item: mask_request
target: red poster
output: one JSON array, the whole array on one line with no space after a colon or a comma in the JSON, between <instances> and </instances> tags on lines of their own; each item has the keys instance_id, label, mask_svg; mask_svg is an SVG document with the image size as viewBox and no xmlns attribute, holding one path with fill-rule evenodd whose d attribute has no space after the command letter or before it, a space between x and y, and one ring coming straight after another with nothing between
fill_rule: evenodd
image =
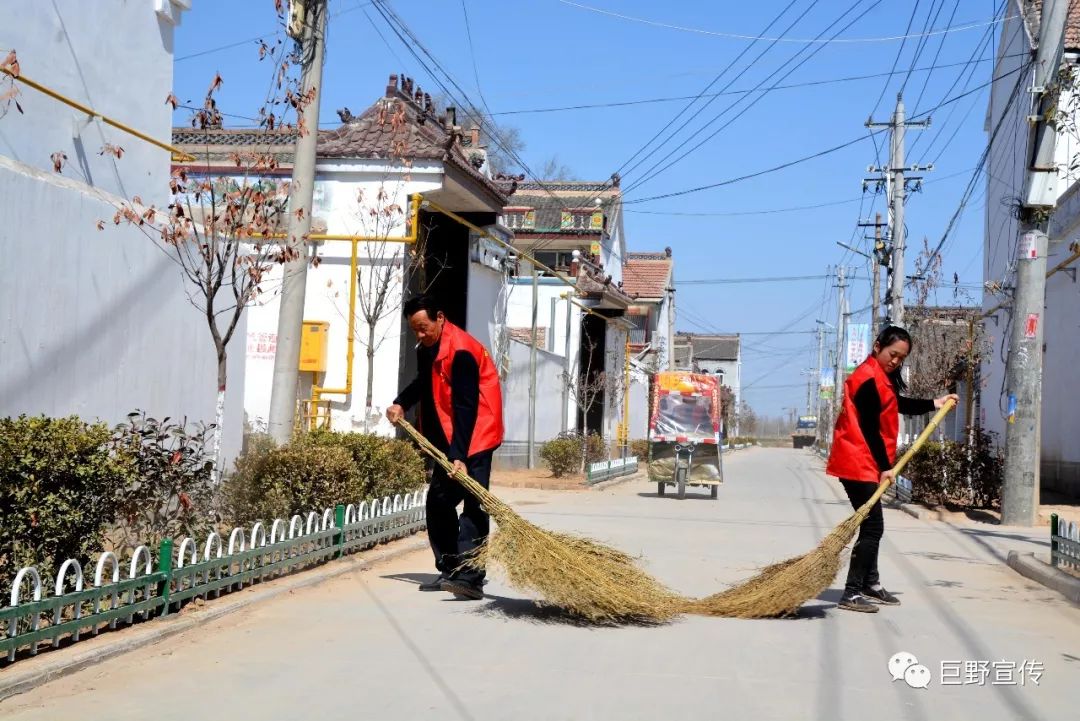
<instances>
[{"instance_id":1,"label":"red poster","mask_svg":"<svg viewBox=\"0 0 1080 721\"><path fill-rule=\"evenodd\" d=\"M1030 338L1035 338L1037 333L1039 318L1038 314L1029 314L1026 320L1025 329L1025 337Z\"/></svg>"}]
</instances>

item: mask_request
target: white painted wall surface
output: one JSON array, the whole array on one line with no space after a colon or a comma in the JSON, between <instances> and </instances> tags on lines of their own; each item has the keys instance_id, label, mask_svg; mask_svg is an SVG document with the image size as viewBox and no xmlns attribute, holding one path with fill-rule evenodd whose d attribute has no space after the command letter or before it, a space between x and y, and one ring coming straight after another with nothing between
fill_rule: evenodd
<instances>
[{"instance_id":1,"label":"white painted wall surface","mask_svg":"<svg viewBox=\"0 0 1080 721\"><path fill-rule=\"evenodd\" d=\"M505 438L509 443L528 441L529 406L528 402L530 349L528 345L515 341L510 341L511 371L504 383L504 411ZM536 443L540 444L556 436L562 430L559 410L560 402L556 401L562 391L562 357L540 350L537 354L537 410L535 430Z\"/></svg>"},{"instance_id":2,"label":"white painted wall surface","mask_svg":"<svg viewBox=\"0 0 1080 721\"><path fill-rule=\"evenodd\" d=\"M472 261L469 268L466 330L483 344L494 359L496 350L494 340L503 321L499 313L501 307L500 298L503 294L504 284L504 274Z\"/></svg>"},{"instance_id":3,"label":"white painted wall surface","mask_svg":"<svg viewBox=\"0 0 1080 721\"><path fill-rule=\"evenodd\" d=\"M561 362L565 364L566 352L566 322L568 312L570 317L570 348L569 371L572 376L577 373L580 348L581 319L583 312L578 306L571 304L561 297L564 293L574 291L571 287L554 278L540 278L538 290L538 327L548 328L548 344L546 350L559 357ZM527 277L509 278L507 301L507 327L527 328L531 326L531 279ZM566 428L576 429L577 411L573 398L569 397L566 406ZM560 381L557 398L562 405L563 389Z\"/></svg>"},{"instance_id":4,"label":"white painted wall surface","mask_svg":"<svg viewBox=\"0 0 1080 721\"><path fill-rule=\"evenodd\" d=\"M216 395L216 362L205 320L186 300L179 268L142 231L110 222L120 200L139 194L145 202L161 205L168 199L169 153L103 124L25 86L19 97L24 113L12 109L0 122L0 197L4 217L0 237L5 260L0 267L0 415L39 414L58 416L72 414L116 424L137 407L152 415L213 422ZM17 49L24 75L157 138L169 140L171 113L163 98L172 83L172 25L158 17L154 2L58 0L23 4L0 25L0 47ZM228 393L223 443L225 459L238 453L241 434L241 393ZM229 373L234 380L244 377L243 340L235 345ZM69 157L61 175L53 172L50 154L61 151ZM123 158L99 154L105 142L124 148ZM107 220L106 230L95 229L97 220Z\"/></svg>"},{"instance_id":5,"label":"white painted wall surface","mask_svg":"<svg viewBox=\"0 0 1080 721\"><path fill-rule=\"evenodd\" d=\"M315 217L325 220L328 234L366 235L381 238L403 237L406 231L403 222L411 194L433 191L441 186L441 164L418 164L411 169L408 180L398 180L402 168L375 161L320 162L317 169ZM401 344L401 287L398 275L384 313L376 323L372 411L369 417L365 408L368 367L366 355L369 328L357 300L352 395L325 395L331 402L332 428L342 431L364 431L390 435L394 432L383 413L396 396ZM308 268L304 319L329 321L328 364L321 382L324 387L345 387L351 243L330 240L319 245L320 265ZM280 269L264 284L267 291L248 315L248 359L244 406L249 417L259 424L268 416L278 318ZM400 242L358 242L359 267L362 280L357 292L371 297L378 283L372 281L372 267L399 264L408 247ZM369 211L399 206L404 212L393 216L394 222L373 219ZM299 397L309 398L313 374L301 373Z\"/></svg>"}]
</instances>

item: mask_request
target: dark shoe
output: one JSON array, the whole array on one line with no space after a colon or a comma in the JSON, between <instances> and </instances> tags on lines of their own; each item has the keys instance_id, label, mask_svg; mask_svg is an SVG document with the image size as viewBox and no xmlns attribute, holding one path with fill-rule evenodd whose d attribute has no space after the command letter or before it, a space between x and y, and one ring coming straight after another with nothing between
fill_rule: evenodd
<instances>
[{"instance_id":1,"label":"dark shoe","mask_svg":"<svg viewBox=\"0 0 1080 721\"><path fill-rule=\"evenodd\" d=\"M448 578L444 575L441 574L434 579L430 581L418 584L418 590L422 592L437 592L443 590L442 583Z\"/></svg>"},{"instance_id":2,"label":"dark shoe","mask_svg":"<svg viewBox=\"0 0 1080 721\"><path fill-rule=\"evenodd\" d=\"M890 593L880 585L864 588L861 593L865 597L874 602L884 605L895 606L900 605L900 600Z\"/></svg>"},{"instance_id":3,"label":"dark shoe","mask_svg":"<svg viewBox=\"0 0 1080 721\"><path fill-rule=\"evenodd\" d=\"M847 610L868 613L874 613L878 612L878 607L859 594L852 594L846 593L839 602L837 607Z\"/></svg>"},{"instance_id":4,"label":"dark shoe","mask_svg":"<svg viewBox=\"0 0 1080 721\"><path fill-rule=\"evenodd\" d=\"M452 593L456 596L472 600L481 600L484 596L481 584L462 579L449 578L442 581L441 586L441 590Z\"/></svg>"}]
</instances>

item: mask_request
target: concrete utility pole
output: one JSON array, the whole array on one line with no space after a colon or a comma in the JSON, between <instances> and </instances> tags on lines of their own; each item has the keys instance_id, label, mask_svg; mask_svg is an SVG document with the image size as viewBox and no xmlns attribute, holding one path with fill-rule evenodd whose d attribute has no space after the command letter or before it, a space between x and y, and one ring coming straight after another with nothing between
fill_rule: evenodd
<instances>
[{"instance_id":1,"label":"concrete utility pole","mask_svg":"<svg viewBox=\"0 0 1080 721\"><path fill-rule=\"evenodd\" d=\"M572 293L568 292L563 295L566 301L566 308L564 350L564 371L562 401L561 422L561 429L564 433L568 428L569 394L571 367L571 333Z\"/></svg>"},{"instance_id":2,"label":"concrete utility pole","mask_svg":"<svg viewBox=\"0 0 1080 721\"><path fill-rule=\"evenodd\" d=\"M269 432L276 443L283 444L290 440L295 424L300 349L306 290L306 277L308 261L307 237L310 233L315 175L317 136L322 85L322 74L327 18L327 0L294 0L293 20L302 23L301 53L303 62L301 93L305 95L313 89L313 99L304 107L302 117L306 133L299 136L296 143L289 201L289 225L285 242L293 256L284 264L268 425Z\"/></svg>"},{"instance_id":3,"label":"concrete utility pole","mask_svg":"<svg viewBox=\"0 0 1080 721\"><path fill-rule=\"evenodd\" d=\"M529 365L529 407L528 430L528 455L527 468L532 469L535 465L536 388L537 354L538 296L538 284L539 276L536 264L531 264L532 286L531 311L530 354Z\"/></svg>"},{"instance_id":4,"label":"concrete utility pole","mask_svg":"<svg viewBox=\"0 0 1080 721\"><path fill-rule=\"evenodd\" d=\"M1070 3L1065 0L1048 0L1043 3L1032 87L1034 120L1029 138L1029 163L1024 185L1019 227L1020 241L1016 272L1016 284L1011 312L1011 329L1009 351L1006 362L1006 382L1009 416L1006 431L1004 482L1002 496L1002 524L1034 526L1039 502L1041 396L1043 361L1043 312L1045 304L1046 262L1048 249L1047 224L1050 212L1057 202L1059 177L1055 161L1056 130L1046 123L1046 114L1057 102L1057 94L1049 91L1055 82L1063 50L1066 19Z\"/></svg>"},{"instance_id":5,"label":"concrete utility pole","mask_svg":"<svg viewBox=\"0 0 1080 721\"><path fill-rule=\"evenodd\" d=\"M818 345L816 372L814 383L815 392L814 413L817 420L817 433L819 445L823 445L826 440L824 433L824 417L822 413L821 384L823 373L824 351L824 332L825 330L823 321L818 320L816 329Z\"/></svg>"},{"instance_id":6,"label":"concrete utility pole","mask_svg":"<svg viewBox=\"0 0 1080 721\"><path fill-rule=\"evenodd\" d=\"M847 323L848 317L846 299L846 291L847 285L844 266L839 266L837 270L838 286L838 315L836 345L836 354L834 390L834 408L839 409L842 400L843 392L845 358L844 357L844 347L847 335Z\"/></svg>"},{"instance_id":7,"label":"concrete utility pole","mask_svg":"<svg viewBox=\"0 0 1080 721\"><path fill-rule=\"evenodd\" d=\"M675 289L673 286L666 289L668 293L668 302L667 315L668 319L667 338L668 351L667 352L667 371L675 371L675 349L674 345L675 311L674 298L675 300Z\"/></svg>"},{"instance_id":8,"label":"concrete utility pole","mask_svg":"<svg viewBox=\"0 0 1080 721\"><path fill-rule=\"evenodd\" d=\"M908 127L924 128L929 126L930 120L911 122L905 121L905 110L902 95L898 93L896 106L891 121L886 123L878 123L868 119L866 123L867 128L886 127L891 129L890 161L889 168L871 167L871 172L888 173L888 184L890 195L891 216L890 220L892 245L890 270L892 274L889 295L890 301L889 322L902 325L904 314L904 256L906 231L904 221L905 200L908 180L919 182L921 178L905 178L906 171L932 170L932 165L905 167L905 132Z\"/></svg>"}]
</instances>

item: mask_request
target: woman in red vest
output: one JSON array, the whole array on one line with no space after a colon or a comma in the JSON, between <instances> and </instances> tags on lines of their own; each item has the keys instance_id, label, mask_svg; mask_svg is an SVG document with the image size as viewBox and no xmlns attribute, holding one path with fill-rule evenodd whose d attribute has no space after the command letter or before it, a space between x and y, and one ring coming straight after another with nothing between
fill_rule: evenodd
<instances>
[{"instance_id":1,"label":"woman in red vest","mask_svg":"<svg viewBox=\"0 0 1080 721\"><path fill-rule=\"evenodd\" d=\"M899 394L906 388L901 376L902 364L911 351L912 341L908 331L896 326L888 326L876 338L871 355L845 380L842 408L835 425L833 443L826 470L827 474L839 478L854 508L860 507L872 496L878 484L892 478L899 430L899 414L922 415L941 407L949 399L958 400L956 395L948 395L932 400L911 399ZM900 601L880 584L878 568L878 551L884 527L880 500L873 507L862 525L851 555L848 576L839 608L862 612L877 612L877 604L899 605Z\"/></svg>"}]
</instances>

